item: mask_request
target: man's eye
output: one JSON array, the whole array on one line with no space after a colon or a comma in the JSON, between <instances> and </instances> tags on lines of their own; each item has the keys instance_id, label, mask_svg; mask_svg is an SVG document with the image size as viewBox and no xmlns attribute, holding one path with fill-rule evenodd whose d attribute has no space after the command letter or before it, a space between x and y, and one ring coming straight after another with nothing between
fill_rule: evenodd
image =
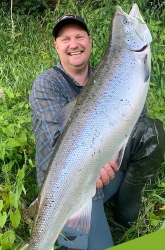
<instances>
[{"instance_id":1,"label":"man's eye","mask_svg":"<svg viewBox=\"0 0 165 250\"><path fill-rule=\"evenodd\" d=\"M83 36L79 36L76 38L80 39L83 39Z\"/></svg>"},{"instance_id":2,"label":"man's eye","mask_svg":"<svg viewBox=\"0 0 165 250\"><path fill-rule=\"evenodd\" d=\"M62 40L63 42L67 42L68 40L68 38L63 38Z\"/></svg>"}]
</instances>

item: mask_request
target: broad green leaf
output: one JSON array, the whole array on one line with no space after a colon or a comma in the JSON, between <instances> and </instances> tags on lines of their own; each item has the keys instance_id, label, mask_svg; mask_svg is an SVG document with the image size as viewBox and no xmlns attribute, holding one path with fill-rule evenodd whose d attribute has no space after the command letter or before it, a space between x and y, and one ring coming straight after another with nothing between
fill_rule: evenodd
<instances>
[{"instance_id":1,"label":"broad green leaf","mask_svg":"<svg viewBox=\"0 0 165 250\"><path fill-rule=\"evenodd\" d=\"M3 206L3 200L0 200L0 212L2 210Z\"/></svg>"},{"instance_id":2,"label":"broad green leaf","mask_svg":"<svg viewBox=\"0 0 165 250\"><path fill-rule=\"evenodd\" d=\"M27 102L25 105L26 110L27 109L29 108L29 104Z\"/></svg>"},{"instance_id":3,"label":"broad green leaf","mask_svg":"<svg viewBox=\"0 0 165 250\"><path fill-rule=\"evenodd\" d=\"M22 190L26 196L26 190L23 184L22 186Z\"/></svg>"},{"instance_id":4,"label":"broad green leaf","mask_svg":"<svg viewBox=\"0 0 165 250\"><path fill-rule=\"evenodd\" d=\"M10 214L10 219L12 223L12 226L15 228L17 228L20 222L21 216L19 210L18 209L14 212L11 211Z\"/></svg>"},{"instance_id":5,"label":"broad green leaf","mask_svg":"<svg viewBox=\"0 0 165 250\"><path fill-rule=\"evenodd\" d=\"M20 102L22 103L19 103L18 107L19 105L19 108L22 108L23 107L25 103L24 102Z\"/></svg>"},{"instance_id":6,"label":"broad green leaf","mask_svg":"<svg viewBox=\"0 0 165 250\"><path fill-rule=\"evenodd\" d=\"M1 129L0 131L0 145L2 142L2 137L3 133Z\"/></svg>"},{"instance_id":7,"label":"broad green leaf","mask_svg":"<svg viewBox=\"0 0 165 250\"><path fill-rule=\"evenodd\" d=\"M34 167L34 163L33 165L32 159L28 159L29 163L31 167Z\"/></svg>"},{"instance_id":8,"label":"broad green leaf","mask_svg":"<svg viewBox=\"0 0 165 250\"><path fill-rule=\"evenodd\" d=\"M8 97L10 98L14 98L14 93L12 92L7 92Z\"/></svg>"},{"instance_id":9,"label":"broad green leaf","mask_svg":"<svg viewBox=\"0 0 165 250\"><path fill-rule=\"evenodd\" d=\"M26 145L27 141L27 134L26 136L27 131L26 130L22 130L22 132L19 137L20 138L18 138L22 145Z\"/></svg>"},{"instance_id":10,"label":"broad green leaf","mask_svg":"<svg viewBox=\"0 0 165 250\"><path fill-rule=\"evenodd\" d=\"M0 228L3 228L6 222L7 218L7 213L5 212L1 213L0 214Z\"/></svg>"},{"instance_id":11,"label":"broad green leaf","mask_svg":"<svg viewBox=\"0 0 165 250\"><path fill-rule=\"evenodd\" d=\"M159 216L158 216L153 213L149 213L149 219L152 220L159 220Z\"/></svg>"},{"instance_id":12,"label":"broad green leaf","mask_svg":"<svg viewBox=\"0 0 165 250\"><path fill-rule=\"evenodd\" d=\"M17 175L20 180L23 180L25 175L25 166L21 169L19 169Z\"/></svg>"},{"instance_id":13,"label":"broad green leaf","mask_svg":"<svg viewBox=\"0 0 165 250\"><path fill-rule=\"evenodd\" d=\"M14 208L18 208L18 201L16 195L12 193L10 193L9 198L9 200L11 204Z\"/></svg>"},{"instance_id":14,"label":"broad green leaf","mask_svg":"<svg viewBox=\"0 0 165 250\"><path fill-rule=\"evenodd\" d=\"M6 202L10 201L9 200L9 194L7 192L3 192L2 195L3 200Z\"/></svg>"},{"instance_id":15,"label":"broad green leaf","mask_svg":"<svg viewBox=\"0 0 165 250\"><path fill-rule=\"evenodd\" d=\"M21 146L21 143L17 140L13 138L10 138L8 141L8 146L11 147L16 147Z\"/></svg>"},{"instance_id":16,"label":"broad green leaf","mask_svg":"<svg viewBox=\"0 0 165 250\"><path fill-rule=\"evenodd\" d=\"M5 126L5 130L4 128L3 131L6 135L11 136L13 136L15 132L15 125L13 124L9 124L6 128Z\"/></svg>"},{"instance_id":17,"label":"broad green leaf","mask_svg":"<svg viewBox=\"0 0 165 250\"><path fill-rule=\"evenodd\" d=\"M13 161L15 160L11 161L8 163L2 166L2 169L4 173L12 172L11 171L13 166L15 162Z\"/></svg>"},{"instance_id":18,"label":"broad green leaf","mask_svg":"<svg viewBox=\"0 0 165 250\"><path fill-rule=\"evenodd\" d=\"M13 243L14 245L15 238L15 234L13 230L10 230L6 232L2 235L1 243L2 247L3 250L7 250L12 249Z\"/></svg>"},{"instance_id":19,"label":"broad green leaf","mask_svg":"<svg viewBox=\"0 0 165 250\"><path fill-rule=\"evenodd\" d=\"M153 227L154 225L154 227L158 225L159 221L157 220L151 220L150 222Z\"/></svg>"},{"instance_id":20,"label":"broad green leaf","mask_svg":"<svg viewBox=\"0 0 165 250\"><path fill-rule=\"evenodd\" d=\"M155 215L154 213L150 213L149 216L150 222L152 226L156 226L159 222L160 217Z\"/></svg>"},{"instance_id":21,"label":"broad green leaf","mask_svg":"<svg viewBox=\"0 0 165 250\"><path fill-rule=\"evenodd\" d=\"M158 186L160 187L164 187L165 189L165 182L161 182Z\"/></svg>"},{"instance_id":22,"label":"broad green leaf","mask_svg":"<svg viewBox=\"0 0 165 250\"><path fill-rule=\"evenodd\" d=\"M24 187L23 182L22 184L22 180L20 183L20 180L17 184L16 189L16 198L19 199L21 194Z\"/></svg>"},{"instance_id":23,"label":"broad green leaf","mask_svg":"<svg viewBox=\"0 0 165 250\"><path fill-rule=\"evenodd\" d=\"M6 151L5 146L4 148L1 144L0 149L0 159L3 160L4 160L5 155Z\"/></svg>"},{"instance_id":24,"label":"broad green leaf","mask_svg":"<svg viewBox=\"0 0 165 250\"><path fill-rule=\"evenodd\" d=\"M164 229L165 227L165 220L164 220L161 227L160 228L160 229Z\"/></svg>"}]
</instances>

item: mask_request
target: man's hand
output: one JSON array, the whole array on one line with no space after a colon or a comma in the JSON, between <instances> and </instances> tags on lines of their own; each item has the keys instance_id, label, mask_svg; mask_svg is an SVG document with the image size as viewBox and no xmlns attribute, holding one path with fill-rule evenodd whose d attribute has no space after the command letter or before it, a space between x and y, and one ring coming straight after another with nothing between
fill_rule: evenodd
<instances>
[{"instance_id":1,"label":"man's hand","mask_svg":"<svg viewBox=\"0 0 165 250\"><path fill-rule=\"evenodd\" d=\"M118 169L116 162L113 160L111 160L103 166L100 171L100 179L99 177L96 182L96 186L97 188L101 188L104 186L102 185L107 185L111 179L113 179L115 176L115 172L119 170Z\"/></svg>"}]
</instances>

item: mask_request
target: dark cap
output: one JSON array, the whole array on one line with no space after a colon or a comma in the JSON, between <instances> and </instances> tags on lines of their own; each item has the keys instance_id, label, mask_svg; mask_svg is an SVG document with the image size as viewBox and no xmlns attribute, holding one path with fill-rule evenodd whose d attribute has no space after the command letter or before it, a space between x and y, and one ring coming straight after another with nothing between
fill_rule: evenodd
<instances>
[{"instance_id":1,"label":"dark cap","mask_svg":"<svg viewBox=\"0 0 165 250\"><path fill-rule=\"evenodd\" d=\"M75 15L71 14L68 14L64 15L58 19L55 23L52 33L56 40L57 35L59 31L64 25L72 23L79 25L88 33L89 36L89 32L86 24L85 23L84 19L82 17Z\"/></svg>"}]
</instances>

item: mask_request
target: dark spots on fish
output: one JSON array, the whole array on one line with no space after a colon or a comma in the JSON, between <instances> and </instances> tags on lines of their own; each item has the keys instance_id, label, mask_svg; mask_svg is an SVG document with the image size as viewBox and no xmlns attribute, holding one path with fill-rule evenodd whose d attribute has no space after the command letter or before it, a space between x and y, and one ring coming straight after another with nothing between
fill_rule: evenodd
<instances>
[{"instance_id":1,"label":"dark spots on fish","mask_svg":"<svg viewBox=\"0 0 165 250\"><path fill-rule=\"evenodd\" d=\"M95 151L92 155L92 158L95 154Z\"/></svg>"},{"instance_id":2,"label":"dark spots on fish","mask_svg":"<svg viewBox=\"0 0 165 250\"><path fill-rule=\"evenodd\" d=\"M41 216L38 216L38 221L37 219L36 225L38 225L41 218Z\"/></svg>"}]
</instances>

